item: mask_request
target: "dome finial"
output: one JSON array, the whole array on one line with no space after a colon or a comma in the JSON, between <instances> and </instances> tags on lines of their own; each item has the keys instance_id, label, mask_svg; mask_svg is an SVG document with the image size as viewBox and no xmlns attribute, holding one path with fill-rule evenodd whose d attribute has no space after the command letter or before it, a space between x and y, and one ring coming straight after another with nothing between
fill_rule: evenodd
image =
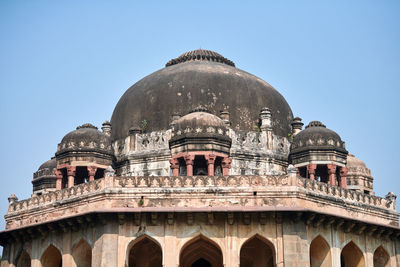
<instances>
[{"instance_id":1,"label":"dome finial","mask_svg":"<svg viewBox=\"0 0 400 267\"><path fill-rule=\"evenodd\" d=\"M202 48L195 50L187 52L174 59L172 59L168 62L167 62L165 66L168 67L177 64L189 61L204 61L217 62L221 63L235 67L235 65L232 61L213 51L209 50L201 49Z\"/></svg>"}]
</instances>

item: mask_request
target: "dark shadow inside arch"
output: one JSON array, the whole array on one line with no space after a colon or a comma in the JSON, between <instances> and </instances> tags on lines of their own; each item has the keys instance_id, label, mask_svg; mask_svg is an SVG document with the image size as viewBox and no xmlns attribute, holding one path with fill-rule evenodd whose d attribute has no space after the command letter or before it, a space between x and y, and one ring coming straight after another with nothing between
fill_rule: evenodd
<instances>
[{"instance_id":1,"label":"dark shadow inside arch","mask_svg":"<svg viewBox=\"0 0 400 267\"><path fill-rule=\"evenodd\" d=\"M351 241L344 247L343 247L340 260L341 260L341 267L364 267L365 265L363 254L357 245L352 241Z\"/></svg>"},{"instance_id":2,"label":"dark shadow inside arch","mask_svg":"<svg viewBox=\"0 0 400 267\"><path fill-rule=\"evenodd\" d=\"M62 256L60 252L55 246L51 245L50 245L42 255L41 260L42 267L62 267Z\"/></svg>"},{"instance_id":3,"label":"dark shadow inside arch","mask_svg":"<svg viewBox=\"0 0 400 267\"><path fill-rule=\"evenodd\" d=\"M257 235L255 235L244 243L241 248L240 253L240 267L256 267L260 266L271 267L277 266L275 264L275 250L273 244L269 241Z\"/></svg>"},{"instance_id":4,"label":"dark shadow inside arch","mask_svg":"<svg viewBox=\"0 0 400 267\"><path fill-rule=\"evenodd\" d=\"M328 267L332 266L332 259L329 245L325 239L321 236L319 235L315 238L314 238L310 245L310 266L313 267Z\"/></svg>"},{"instance_id":5,"label":"dark shadow inside arch","mask_svg":"<svg viewBox=\"0 0 400 267\"><path fill-rule=\"evenodd\" d=\"M20 255L19 254L18 260L16 266L17 267L31 267L31 259L28 253L24 250L23 249Z\"/></svg>"},{"instance_id":6,"label":"dark shadow inside arch","mask_svg":"<svg viewBox=\"0 0 400 267\"><path fill-rule=\"evenodd\" d=\"M192 264L191 267L212 267L211 263L206 260L202 258L199 259Z\"/></svg>"},{"instance_id":7,"label":"dark shadow inside arch","mask_svg":"<svg viewBox=\"0 0 400 267\"><path fill-rule=\"evenodd\" d=\"M89 244L83 239L81 239L75 246L73 249L72 254L73 259L77 267L89 267L93 264L91 264L92 258L92 250Z\"/></svg>"},{"instance_id":8,"label":"dark shadow inside arch","mask_svg":"<svg viewBox=\"0 0 400 267\"><path fill-rule=\"evenodd\" d=\"M373 266L376 267L385 267L389 266L389 263L390 257L386 250L381 246L379 246L375 251L373 257Z\"/></svg>"},{"instance_id":9,"label":"dark shadow inside arch","mask_svg":"<svg viewBox=\"0 0 400 267\"><path fill-rule=\"evenodd\" d=\"M128 253L128 267L162 267L162 252L161 248L158 244L148 237L144 236L137 242L133 246L129 248Z\"/></svg>"}]
</instances>

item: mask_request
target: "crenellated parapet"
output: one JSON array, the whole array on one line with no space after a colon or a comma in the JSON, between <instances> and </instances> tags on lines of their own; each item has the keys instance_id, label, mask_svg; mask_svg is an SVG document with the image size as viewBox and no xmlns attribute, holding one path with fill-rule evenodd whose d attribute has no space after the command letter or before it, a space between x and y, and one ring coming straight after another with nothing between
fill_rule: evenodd
<instances>
[{"instance_id":1,"label":"crenellated parapet","mask_svg":"<svg viewBox=\"0 0 400 267\"><path fill-rule=\"evenodd\" d=\"M310 211L358 220L368 221L384 225L398 225L398 215L395 205L395 194L390 194L385 198L378 197L312 180L298 177L294 174L289 175L257 176L134 176L127 177L108 175L104 178L19 201L15 200L10 201L8 213L5 217L8 229L37 224L90 212L109 210L114 212L120 209L126 209L134 211L156 210L162 212L181 210L219 210L230 211L253 210L264 211L280 209Z\"/></svg>"}]
</instances>

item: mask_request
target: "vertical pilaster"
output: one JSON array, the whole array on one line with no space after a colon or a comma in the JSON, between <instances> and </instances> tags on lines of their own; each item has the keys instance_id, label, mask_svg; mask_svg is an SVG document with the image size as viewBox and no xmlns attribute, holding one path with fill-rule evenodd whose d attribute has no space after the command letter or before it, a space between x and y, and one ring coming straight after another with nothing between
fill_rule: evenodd
<instances>
[{"instance_id":1,"label":"vertical pilaster","mask_svg":"<svg viewBox=\"0 0 400 267\"><path fill-rule=\"evenodd\" d=\"M225 257L224 262L225 260L225 267L238 267L240 263L239 264L240 258L240 252L238 246L238 223L234 221L234 219L231 220L227 218L225 221L225 241L226 255L229 257Z\"/></svg>"},{"instance_id":2,"label":"vertical pilaster","mask_svg":"<svg viewBox=\"0 0 400 267\"><path fill-rule=\"evenodd\" d=\"M179 261L179 251L177 251L177 240L176 221L173 214L171 214L169 219L165 220L165 231L163 255L163 267L178 267Z\"/></svg>"},{"instance_id":3,"label":"vertical pilaster","mask_svg":"<svg viewBox=\"0 0 400 267\"><path fill-rule=\"evenodd\" d=\"M275 222L276 224L276 230L277 250L277 259L276 266L279 267L284 267L284 252L283 233L283 226L282 224L283 222L281 214L276 214Z\"/></svg>"}]
</instances>

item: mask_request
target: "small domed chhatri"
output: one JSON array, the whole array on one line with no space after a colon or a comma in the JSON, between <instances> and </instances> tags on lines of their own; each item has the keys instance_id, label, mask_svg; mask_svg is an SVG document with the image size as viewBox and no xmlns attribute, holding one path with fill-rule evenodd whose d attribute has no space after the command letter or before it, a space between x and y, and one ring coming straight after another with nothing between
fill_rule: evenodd
<instances>
[{"instance_id":1,"label":"small domed chhatri","mask_svg":"<svg viewBox=\"0 0 400 267\"><path fill-rule=\"evenodd\" d=\"M89 123L87 123L77 127L75 131L73 131L64 136L59 145L59 148L57 154L60 155L63 153L68 152L89 150L112 154L111 142L110 137L103 133L99 131L97 127Z\"/></svg>"},{"instance_id":2,"label":"small domed chhatri","mask_svg":"<svg viewBox=\"0 0 400 267\"><path fill-rule=\"evenodd\" d=\"M302 132L301 131L294 135L289 156L289 162L298 168L300 176L314 180L314 179L334 185L339 185L345 188L347 187L347 173L346 160L348 152L345 148L345 144L337 133L327 128L324 124L319 121L311 121ZM293 121L299 125L299 119Z\"/></svg>"},{"instance_id":3,"label":"small domed chhatri","mask_svg":"<svg viewBox=\"0 0 400 267\"><path fill-rule=\"evenodd\" d=\"M56 159L55 157L51 159L42 164L38 169L33 175L33 181L32 179L33 189L33 193L39 195L45 192L52 191L56 190L56 177L55 173L56 167Z\"/></svg>"},{"instance_id":4,"label":"small domed chhatri","mask_svg":"<svg viewBox=\"0 0 400 267\"><path fill-rule=\"evenodd\" d=\"M184 267L207 266L217 267L294 266L399 266L400 229L395 194L391 191L384 197L374 196L371 172L362 161L349 154L340 135L319 121L311 121L305 128L301 118L293 116L291 108L281 94L265 81L236 67L234 63L220 54L209 50L198 49L184 53L168 62L165 67L145 77L130 87L121 97L116 105L110 120L103 123L100 130L95 126L87 123L66 134L58 145L55 157L41 165L34 174L32 198L20 200L14 194L10 195L5 231L0 231L0 245L4 246L1 267L30 266L121 266Z\"/></svg>"}]
</instances>

